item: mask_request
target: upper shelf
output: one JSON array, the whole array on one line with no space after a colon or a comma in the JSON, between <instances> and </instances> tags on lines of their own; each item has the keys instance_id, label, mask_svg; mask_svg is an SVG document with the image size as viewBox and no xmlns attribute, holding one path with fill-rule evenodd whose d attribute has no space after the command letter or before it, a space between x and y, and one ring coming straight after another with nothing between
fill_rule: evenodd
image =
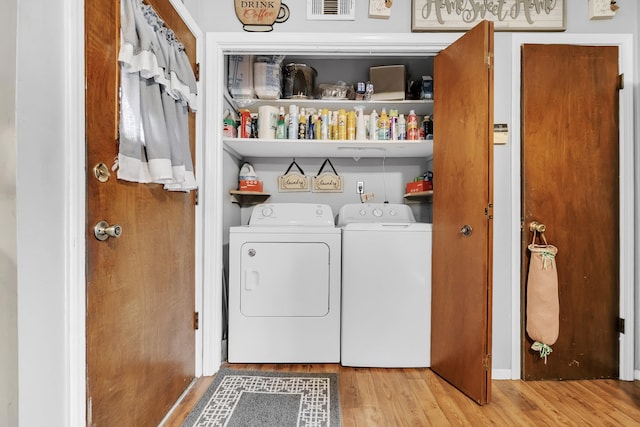
<instances>
[{"instance_id":1,"label":"upper shelf","mask_svg":"<svg viewBox=\"0 0 640 427\"><path fill-rule=\"evenodd\" d=\"M376 100L362 101L338 99L309 99L299 98L268 100L269 99L234 99L229 97L238 108L256 109L263 105L280 106L286 106L294 104L301 108L313 108L317 109L326 108L329 110L335 110L343 108L348 109L358 106L363 106L367 114L374 109L380 112L384 107L387 111L394 109L406 114L409 110L414 109L419 114L423 115L432 113L433 109L433 100Z\"/></svg>"},{"instance_id":2,"label":"upper shelf","mask_svg":"<svg viewBox=\"0 0 640 427\"><path fill-rule=\"evenodd\" d=\"M433 140L407 141L384 141L320 140L247 139L237 138L223 138L225 150L239 159L250 157L301 157L368 158L431 157L433 153Z\"/></svg>"}]
</instances>

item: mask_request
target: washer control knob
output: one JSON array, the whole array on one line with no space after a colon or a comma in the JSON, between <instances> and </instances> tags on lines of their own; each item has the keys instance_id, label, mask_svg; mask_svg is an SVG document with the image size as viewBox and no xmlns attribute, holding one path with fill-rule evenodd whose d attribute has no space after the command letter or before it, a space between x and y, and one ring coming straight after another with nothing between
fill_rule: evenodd
<instances>
[{"instance_id":1,"label":"washer control knob","mask_svg":"<svg viewBox=\"0 0 640 427\"><path fill-rule=\"evenodd\" d=\"M395 215L397 214L395 210L391 209L389 211L389 215L393 216L397 216Z\"/></svg>"},{"instance_id":2,"label":"washer control knob","mask_svg":"<svg viewBox=\"0 0 640 427\"><path fill-rule=\"evenodd\" d=\"M366 211L365 209L361 209L359 212L361 216L365 216L367 212Z\"/></svg>"},{"instance_id":3,"label":"washer control knob","mask_svg":"<svg viewBox=\"0 0 640 427\"><path fill-rule=\"evenodd\" d=\"M375 217L381 217L383 214L382 210L378 208L374 208L372 212Z\"/></svg>"},{"instance_id":4,"label":"washer control knob","mask_svg":"<svg viewBox=\"0 0 640 427\"><path fill-rule=\"evenodd\" d=\"M269 207L264 207L261 212L263 217L270 217L273 213L273 209Z\"/></svg>"},{"instance_id":5,"label":"washer control knob","mask_svg":"<svg viewBox=\"0 0 640 427\"><path fill-rule=\"evenodd\" d=\"M323 214L323 209L321 208L317 208L316 211L316 215L318 216L322 216Z\"/></svg>"}]
</instances>

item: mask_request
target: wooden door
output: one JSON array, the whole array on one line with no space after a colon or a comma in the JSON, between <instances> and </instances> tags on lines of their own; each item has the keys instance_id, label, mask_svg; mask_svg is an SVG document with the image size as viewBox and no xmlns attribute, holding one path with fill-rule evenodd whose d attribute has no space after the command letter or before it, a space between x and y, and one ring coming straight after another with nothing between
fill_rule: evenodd
<instances>
[{"instance_id":1,"label":"wooden door","mask_svg":"<svg viewBox=\"0 0 640 427\"><path fill-rule=\"evenodd\" d=\"M558 248L556 259L560 302L559 337L546 361L530 348L533 341L527 336L523 325L523 379L566 379L617 378L619 374L619 203L618 48L612 46L525 45L522 50L522 207L524 228L522 235L522 295L526 297L526 279L529 257L526 247L533 237L527 225L533 220L546 224L546 240ZM526 323L524 300L522 314Z\"/></svg>"},{"instance_id":2,"label":"wooden door","mask_svg":"<svg viewBox=\"0 0 640 427\"><path fill-rule=\"evenodd\" d=\"M117 180L114 172L106 183L99 182L93 174L94 164L103 163L111 167L117 152L119 66L117 59L119 43L119 1L100 0L85 3L86 115L87 223L86 248L87 300L86 304L87 410L87 426L157 426L195 376L195 342L194 319L195 296L194 237L194 194L167 191L157 184L137 184ZM167 1L152 1L154 8L185 45L190 58L195 58L195 40ZM99 241L93 236L93 227L100 219L122 227L122 237ZM190 123L193 150L194 120L191 116Z\"/></svg>"},{"instance_id":3,"label":"wooden door","mask_svg":"<svg viewBox=\"0 0 640 427\"><path fill-rule=\"evenodd\" d=\"M433 370L481 405L490 402L491 356L492 254L493 148L493 24L485 20L436 56L434 67L434 155L432 321L431 365ZM464 226L470 227L469 236L462 233Z\"/></svg>"}]
</instances>

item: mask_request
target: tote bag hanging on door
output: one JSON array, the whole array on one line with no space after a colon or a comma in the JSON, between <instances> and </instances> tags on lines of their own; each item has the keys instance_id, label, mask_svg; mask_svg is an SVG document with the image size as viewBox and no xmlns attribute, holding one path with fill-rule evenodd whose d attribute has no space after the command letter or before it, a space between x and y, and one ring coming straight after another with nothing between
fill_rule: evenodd
<instances>
[{"instance_id":1,"label":"tote bag hanging on door","mask_svg":"<svg viewBox=\"0 0 640 427\"><path fill-rule=\"evenodd\" d=\"M558 251L556 247L548 244L542 232L539 236L545 244L536 244L537 232L534 231L533 239L528 248L531 253L527 283L526 330L528 335L534 342L531 348L540 353L540 357L547 361L547 357L552 351L551 345L555 343L559 335L559 313L558 280L555 258Z\"/></svg>"}]
</instances>

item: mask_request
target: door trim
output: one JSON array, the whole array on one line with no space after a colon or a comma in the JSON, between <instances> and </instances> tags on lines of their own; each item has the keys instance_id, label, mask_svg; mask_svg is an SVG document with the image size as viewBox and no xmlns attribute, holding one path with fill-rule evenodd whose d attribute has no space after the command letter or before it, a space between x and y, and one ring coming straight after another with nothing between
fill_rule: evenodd
<instances>
[{"instance_id":1,"label":"door trim","mask_svg":"<svg viewBox=\"0 0 640 427\"><path fill-rule=\"evenodd\" d=\"M521 294L520 290L521 276L521 232L520 228L521 216L521 188L520 173L521 131L520 115L521 95L521 45L526 43L537 44L567 44L600 46L619 46L619 71L625 74L625 90L620 91L620 259L620 315L627 320L625 324L625 332L620 339L620 364L619 379L624 380L634 380L635 309L634 304L634 263L635 257L634 190L633 109L634 82L632 40L632 34L544 34L513 34L512 39L512 112L511 116L512 128L511 168L512 172L512 207L511 261L512 305L512 379L521 379Z\"/></svg>"}]
</instances>

